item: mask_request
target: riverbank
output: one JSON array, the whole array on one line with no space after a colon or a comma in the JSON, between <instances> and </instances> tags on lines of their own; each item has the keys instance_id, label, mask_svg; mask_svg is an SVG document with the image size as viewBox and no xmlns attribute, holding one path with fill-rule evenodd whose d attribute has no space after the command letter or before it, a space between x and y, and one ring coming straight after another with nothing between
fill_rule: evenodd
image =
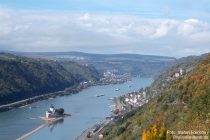
<instances>
[{"instance_id":1,"label":"riverbank","mask_svg":"<svg viewBox=\"0 0 210 140\"><path fill-rule=\"evenodd\" d=\"M98 124L97 124L92 127L87 129L80 134L82 135L80 135L73 140L93 140L97 139L97 136L99 136L102 129L107 126L107 125L111 123L112 120L113 122L113 118L111 117L106 118L104 121L103 121Z\"/></svg>"},{"instance_id":2,"label":"riverbank","mask_svg":"<svg viewBox=\"0 0 210 140\"><path fill-rule=\"evenodd\" d=\"M88 88L88 87L96 85L97 84L94 83L90 84L79 84L79 85L64 89L64 90L51 93L41 95L32 97L27 99L22 100L8 104L2 105L0 107L0 112L7 111L11 109L17 108L23 106L36 102L41 100L45 100L50 98L54 98L58 96L62 96L74 94L79 92L84 89Z\"/></svg>"},{"instance_id":3,"label":"riverbank","mask_svg":"<svg viewBox=\"0 0 210 140\"><path fill-rule=\"evenodd\" d=\"M107 128L116 124L117 122L125 117L132 115L138 108L147 103L150 97L147 93L147 90L145 89L139 89L141 90L131 92L124 95L118 97L114 97L113 101L114 103L111 116L110 117L106 117L106 119L100 123L93 126L94 127L89 128L81 133L82 134L75 138L75 140L99 140L103 138L104 132L104 128ZM97 129L97 130L94 129L98 128Z\"/></svg>"},{"instance_id":4,"label":"riverbank","mask_svg":"<svg viewBox=\"0 0 210 140\"><path fill-rule=\"evenodd\" d=\"M45 100L50 98L54 98L58 96L64 96L68 95L75 94L83 90L84 89L88 88L92 86L101 85L99 86L114 84L121 84L126 82L130 80L130 78L125 79L119 80L117 79L113 81L102 81L94 82L90 81L86 82L82 82L79 84L72 87L66 88L64 90L51 93L44 94L42 95L36 96L22 100L15 102L3 105L0 105L0 112L8 111L9 110L23 106L36 102L41 100Z\"/></svg>"},{"instance_id":5,"label":"riverbank","mask_svg":"<svg viewBox=\"0 0 210 140\"><path fill-rule=\"evenodd\" d=\"M108 127L115 124L117 122L121 119L123 119L124 115L128 114L126 113L130 113L135 110L131 110L133 111L125 112L123 114L115 115L111 115L111 117L106 117L106 119L99 123L85 130L78 136L73 140L99 140L103 138L103 132L104 128Z\"/></svg>"}]
</instances>

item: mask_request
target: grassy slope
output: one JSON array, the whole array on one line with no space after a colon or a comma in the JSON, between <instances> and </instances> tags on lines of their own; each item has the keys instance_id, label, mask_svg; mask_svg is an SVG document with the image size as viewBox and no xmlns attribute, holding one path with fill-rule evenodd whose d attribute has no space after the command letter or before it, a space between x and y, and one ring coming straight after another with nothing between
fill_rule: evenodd
<instances>
[{"instance_id":1,"label":"grassy slope","mask_svg":"<svg viewBox=\"0 0 210 140\"><path fill-rule=\"evenodd\" d=\"M193 130L197 131L202 130L209 131L208 115L210 107L210 55L206 59L201 62L194 70L183 78L171 83L164 88L156 97L150 100L150 102L139 109L132 112L126 115L123 119L113 126L105 128L103 133L106 135L105 139L109 139L130 140L137 138L141 138L145 140L171 139L170 135L166 135L167 130L171 130L175 131L180 130Z\"/></svg>"}]
</instances>

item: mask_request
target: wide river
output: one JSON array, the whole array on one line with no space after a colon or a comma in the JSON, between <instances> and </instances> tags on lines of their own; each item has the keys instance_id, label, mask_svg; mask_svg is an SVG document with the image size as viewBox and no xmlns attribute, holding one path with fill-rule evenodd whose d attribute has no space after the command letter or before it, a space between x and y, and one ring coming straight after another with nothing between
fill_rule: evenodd
<instances>
[{"instance_id":1,"label":"wide river","mask_svg":"<svg viewBox=\"0 0 210 140\"><path fill-rule=\"evenodd\" d=\"M43 128L25 139L30 140L41 140L45 139L52 140L72 140L79 135L86 129L103 120L107 117L111 115L111 111L110 107L113 103L113 101L109 99L111 98L122 95L148 86L154 81L149 78L139 78L137 77L132 79L132 81L121 84L100 86L96 86L88 88L82 91L77 94L66 96L58 97L33 103L27 106L22 107L5 112L0 113L0 140L14 140L24 134L29 132L45 122L38 117L40 116L44 116L46 111L52 103L56 108L64 108L66 113L71 113L72 116L64 118L64 120L53 125L49 125ZM96 94L105 94L105 96L95 97ZM120 89L116 92L115 89Z\"/></svg>"}]
</instances>

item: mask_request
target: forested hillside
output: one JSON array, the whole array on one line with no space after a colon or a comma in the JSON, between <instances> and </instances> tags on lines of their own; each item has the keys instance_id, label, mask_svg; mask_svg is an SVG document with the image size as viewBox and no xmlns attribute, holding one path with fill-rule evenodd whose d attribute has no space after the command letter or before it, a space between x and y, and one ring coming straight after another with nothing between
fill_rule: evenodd
<instances>
[{"instance_id":1,"label":"forested hillside","mask_svg":"<svg viewBox=\"0 0 210 140\"><path fill-rule=\"evenodd\" d=\"M150 55L130 54L93 54L78 52L56 52L36 53L25 53L15 52L18 54L30 57L41 58L56 60L61 61L74 61L81 64L92 64L99 72L103 73L104 71L111 70L115 70L121 73L127 73L133 75L133 76L140 75L143 77L152 77L160 73L172 63L174 63L175 58L171 57L157 56Z\"/></svg>"},{"instance_id":2,"label":"forested hillside","mask_svg":"<svg viewBox=\"0 0 210 140\"><path fill-rule=\"evenodd\" d=\"M151 96L151 100L149 102L138 109L131 112L127 114L121 119L117 122L106 127L103 131L104 137L105 135L105 140L113 139L120 140L132 140L136 139L149 140L166 140L177 139L173 137L179 132L177 131L186 132L190 131L195 132L206 132L206 134L194 134L197 136L202 136L202 139L210 137L209 133L210 123L210 58L210 54L206 55L205 59L197 64L193 68L189 67L191 71L189 71L181 76L177 77L173 77L174 75L169 74L165 74L165 77L160 77L158 77L162 79L157 80L150 89L150 92L155 94ZM193 133L188 135L176 135L179 136L193 136ZM177 67L184 66L185 65L180 65ZM163 78L166 80L163 83Z\"/></svg>"},{"instance_id":3,"label":"forested hillside","mask_svg":"<svg viewBox=\"0 0 210 140\"><path fill-rule=\"evenodd\" d=\"M86 66L80 65L74 62L62 63L63 64L51 60L35 59L8 54L2 53L0 55L0 105L4 104L9 103L23 99L56 91L60 90L64 90L65 88L70 87L77 84L82 81L89 80L95 81L99 79L99 75L97 71L91 66Z\"/></svg>"}]
</instances>

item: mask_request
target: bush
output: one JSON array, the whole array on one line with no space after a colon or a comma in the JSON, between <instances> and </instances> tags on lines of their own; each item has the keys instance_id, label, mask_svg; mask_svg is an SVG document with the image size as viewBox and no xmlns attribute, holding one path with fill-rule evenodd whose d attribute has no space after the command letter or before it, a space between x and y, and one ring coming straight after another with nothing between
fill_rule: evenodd
<instances>
[{"instance_id":1,"label":"bush","mask_svg":"<svg viewBox=\"0 0 210 140\"><path fill-rule=\"evenodd\" d=\"M119 136L121 134L126 130L124 126L121 126L117 131L117 135Z\"/></svg>"}]
</instances>

